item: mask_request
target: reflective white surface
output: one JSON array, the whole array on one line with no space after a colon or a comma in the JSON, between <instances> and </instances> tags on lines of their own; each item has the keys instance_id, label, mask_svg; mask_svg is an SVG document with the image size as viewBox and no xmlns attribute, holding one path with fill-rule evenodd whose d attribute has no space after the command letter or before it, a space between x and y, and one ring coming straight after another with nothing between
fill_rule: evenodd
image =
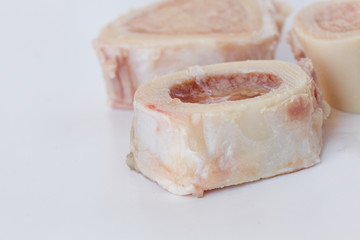
<instances>
[{"instance_id":1,"label":"reflective white surface","mask_svg":"<svg viewBox=\"0 0 360 240\"><path fill-rule=\"evenodd\" d=\"M257 182L208 192L203 198L181 197L170 194L142 176L130 170L125 163L125 157L128 152L132 111L112 110L107 106L105 90L98 62L91 46L91 41L105 24L127 10L153 1L132 0L72 1L19 0L3 2L0 8L0 231L0 240L21 239L206 239L360 239L360 116L343 113L335 110L326 125L325 144L322 155L322 163L310 169ZM294 61L284 35L276 58L283 60ZM313 1L288 1L297 9ZM287 30L291 24L290 18L285 26Z\"/></svg>"}]
</instances>

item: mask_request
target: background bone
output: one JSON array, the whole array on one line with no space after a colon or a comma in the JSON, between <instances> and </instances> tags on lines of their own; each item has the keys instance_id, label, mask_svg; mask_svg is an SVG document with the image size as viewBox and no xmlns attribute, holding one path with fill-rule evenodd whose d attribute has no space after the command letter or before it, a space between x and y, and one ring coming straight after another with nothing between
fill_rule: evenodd
<instances>
[{"instance_id":1,"label":"background bone","mask_svg":"<svg viewBox=\"0 0 360 240\"><path fill-rule=\"evenodd\" d=\"M273 59L283 23L290 10L285 1L276 0L234 0L216 1L194 0L161 1L160 2L129 13L120 17L103 28L98 37L94 42L94 47L98 55L102 67L107 89L109 104L114 107L125 108L132 108L133 95L138 86L156 76L182 70L193 65L205 65L224 62L252 59Z\"/></svg>"},{"instance_id":2,"label":"background bone","mask_svg":"<svg viewBox=\"0 0 360 240\"><path fill-rule=\"evenodd\" d=\"M319 84L324 93L325 98L334 107L340 110L355 113L360 113L360 95L358 94L360 87L360 56L359 52L360 46L360 1L355 0L353 1L333 1L317 3L307 7L297 14L294 21L294 26L289 39L292 46L295 57L299 58L306 56L312 59L317 73Z\"/></svg>"}]
</instances>

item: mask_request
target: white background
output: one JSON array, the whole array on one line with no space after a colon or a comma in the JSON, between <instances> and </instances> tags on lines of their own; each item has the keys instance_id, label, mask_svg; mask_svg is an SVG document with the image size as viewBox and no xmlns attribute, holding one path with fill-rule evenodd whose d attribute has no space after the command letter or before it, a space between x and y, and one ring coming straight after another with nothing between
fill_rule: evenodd
<instances>
[{"instance_id":1,"label":"white background","mask_svg":"<svg viewBox=\"0 0 360 240\"><path fill-rule=\"evenodd\" d=\"M132 111L113 110L107 106L105 90L99 65L91 45L91 40L96 37L101 27L129 9L140 6L153 1L129 0L106 0L98 1L64 0L60 1L30 0L0 1L0 236L0 240L23 239L87 239L302 239L360 239L360 115L352 115L334 111L326 125L325 144L322 155L322 163L310 169L257 182L209 192L202 198L175 196L165 191L155 184L129 169L125 163L125 157L128 152ZM294 61L283 35L277 55L278 59ZM291 3L295 9L313 2L292 0ZM289 18L286 29L292 24Z\"/></svg>"}]
</instances>

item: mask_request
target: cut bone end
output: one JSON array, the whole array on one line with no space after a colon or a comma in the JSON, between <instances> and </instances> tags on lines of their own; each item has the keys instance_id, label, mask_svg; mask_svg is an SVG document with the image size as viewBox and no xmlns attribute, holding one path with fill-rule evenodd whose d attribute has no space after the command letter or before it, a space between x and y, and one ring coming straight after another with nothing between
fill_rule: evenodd
<instances>
[{"instance_id":1,"label":"cut bone end","mask_svg":"<svg viewBox=\"0 0 360 240\"><path fill-rule=\"evenodd\" d=\"M294 27L296 31L301 31L313 37L323 39L337 39L352 36L358 36L360 32L360 1L356 0L349 1L328 1L316 3L309 6L300 11L296 16L294 22Z\"/></svg>"},{"instance_id":2,"label":"cut bone end","mask_svg":"<svg viewBox=\"0 0 360 240\"><path fill-rule=\"evenodd\" d=\"M326 31L340 32L340 33L360 30L360 2L344 2L342 3L332 4L325 7L321 9L317 12L317 16L315 16L315 21L318 26Z\"/></svg>"},{"instance_id":3,"label":"cut bone end","mask_svg":"<svg viewBox=\"0 0 360 240\"><path fill-rule=\"evenodd\" d=\"M135 165L140 172L171 192L180 195L192 194L200 197L204 191L261 179L306 168L318 163L322 144L322 124L329 113L311 75L311 62L303 62L303 69L297 65L278 61L246 61L193 68L186 71L159 77L142 85L136 93L134 106L135 112L132 130L131 147L132 159L130 166Z\"/></svg>"},{"instance_id":4,"label":"cut bone end","mask_svg":"<svg viewBox=\"0 0 360 240\"><path fill-rule=\"evenodd\" d=\"M260 30L262 26L262 14L266 14L263 10L258 1L246 0L228 0L218 1L196 0L167 0L133 12L123 16L103 29L101 36L111 38L120 37L125 34L129 35L150 35L155 37L181 35L226 35L250 35ZM274 14L280 24L286 16L281 7Z\"/></svg>"},{"instance_id":5,"label":"cut bone end","mask_svg":"<svg viewBox=\"0 0 360 240\"><path fill-rule=\"evenodd\" d=\"M156 6L152 10L141 15L134 16L126 21L125 27L128 31L136 33L159 34L214 34L218 33L235 34L250 32L261 26L261 18L259 12L255 12L257 8L249 8L240 1L236 0L210 1L205 0L180 0L176 1L170 1L164 2ZM246 24L249 20L253 22L253 25ZM249 6L250 1L247 3ZM200 8L202 12L199 12Z\"/></svg>"}]
</instances>

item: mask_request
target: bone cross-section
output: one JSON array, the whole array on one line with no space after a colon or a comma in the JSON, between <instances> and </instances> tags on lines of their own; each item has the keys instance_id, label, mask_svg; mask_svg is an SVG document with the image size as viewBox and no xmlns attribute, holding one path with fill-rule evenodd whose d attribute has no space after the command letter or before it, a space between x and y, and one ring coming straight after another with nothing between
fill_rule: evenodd
<instances>
[{"instance_id":1,"label":"bone cross-section","mask_svg":"<svg viewBox=\"0 0 360 240\"><path fill-rule=\"evenodd\" d=\"M329 107L324 100L313 78L313 69L310 61L303 59L299 65L278 61L248 61L189 68L189 70L158 77L142 85L135 94L134 115L131 138L131 150L127 160L128 165L174 194L202 196L204 191L252 181L298 170L312 166L320 161L319 155L322 147L322 123L329 113Z\"/></svg>"}]
</instances>

